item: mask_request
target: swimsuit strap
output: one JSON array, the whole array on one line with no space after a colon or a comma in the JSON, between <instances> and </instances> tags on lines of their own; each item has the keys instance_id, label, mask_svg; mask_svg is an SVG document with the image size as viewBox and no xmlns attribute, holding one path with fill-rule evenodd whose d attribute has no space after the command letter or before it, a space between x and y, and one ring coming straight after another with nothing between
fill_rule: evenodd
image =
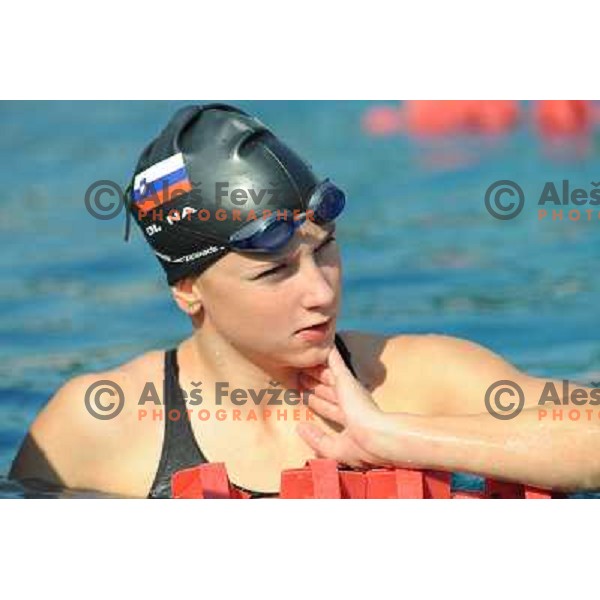
<instances>
[{"instance_id":1,"label":"swimsuit strap","mask_svg":"<svg viewBox=\"0 0 600 600\"><path fill-rule=\"evenodd\" d=\"M171 477L176 471L208 462L195 440L187 409L178 380L179 370L177 360L177 348L172 348L165 353L164 382L163 396L164 400L164 412L163 417L165 421L164 435L160 461L157 471L149 496L153 498L171 498ZM177 410L180 418L168 418L172 411Z\"/></svg>"}]
</instances>

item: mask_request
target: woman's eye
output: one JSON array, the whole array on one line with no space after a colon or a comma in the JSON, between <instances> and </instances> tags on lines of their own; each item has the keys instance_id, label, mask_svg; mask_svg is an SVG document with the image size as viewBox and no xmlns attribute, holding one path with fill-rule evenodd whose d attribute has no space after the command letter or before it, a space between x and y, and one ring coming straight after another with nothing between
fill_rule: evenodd
<instances>
[{"instance_id":1,"label":"woman's eye","mask_svg":"<svg viewBox=\"0 0 600 600\"><path fill-rule=\"evenodd\" d=\"M269 277L278 273L282 272L290 266L287 264L282 264L269 270L262 273L255 278L258 279ZM336 238L332 236L322 243L314 252L317 253L329 246L331 242L334 242Z\"/></svg>"},{"instance_id":2,"label":"woman's eye","mask_svg":"<svg viewBox=\"0 0 600 600\"><path fill-rule=\"evenodd\" d=\"M288 266L284 264L283 264L260 274L258 277L261 278L276 274L277 273L283 270Z\"/></svg>"}]
</instances>

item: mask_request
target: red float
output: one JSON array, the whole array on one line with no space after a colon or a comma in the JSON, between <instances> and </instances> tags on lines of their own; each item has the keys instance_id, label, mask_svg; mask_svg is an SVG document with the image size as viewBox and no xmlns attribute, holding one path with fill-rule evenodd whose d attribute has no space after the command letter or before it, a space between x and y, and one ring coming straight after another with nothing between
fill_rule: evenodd
<instances>
[{"instance_id":1,"label":"red float","mask_svg":"<svg viewBox=\"0 0 600 600\"><path fill-rule=\"evenodd\" d=\"M451 489L451 473L430 470L377 468L366 470L349 470L341 467L336 461L329 459L308 460L304 468L284 470L281 475L281 484L279 498L286 499L482 499L493 498L548 499L565 495L515 483L498 481L491 479L486 480L484 492L459 490L453 493ZM172 498L237 499L248 499L252 495L235 487L229 480L224 463L208 463L176 472L171 479Z\"/></svg>"}]
</instances>

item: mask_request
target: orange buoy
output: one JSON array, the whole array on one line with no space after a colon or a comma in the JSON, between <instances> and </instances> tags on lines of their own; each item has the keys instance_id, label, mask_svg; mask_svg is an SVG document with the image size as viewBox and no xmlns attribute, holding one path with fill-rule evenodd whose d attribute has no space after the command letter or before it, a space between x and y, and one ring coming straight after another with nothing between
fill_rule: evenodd
<instances>
[{"instance_id":1,"label":"orange buoy","mask_svg":"<svg viewBox=\"0 0 600 600\"><path fill-rule=\"evenodd\" d=\"M576 100L544 100L534 103L534 121L541 135L550 136L578 135L587 133L591 129L593 113L590 101Z\"/></svg>"},{"instance_id":2,"label":"orange buoy","mask_svg":"<svg viewBox=\"0 0 600 600\"><path fill-rule=\"evenodd\" d=\"M520 108L518 102L501 100L455 100L453 101L407 101L404 108L406 125L407 130L416 135L440 135L461 133L496 134L505 132L513 128L518 121Z\"/></svg>"},{"instance_id":3,"label":"orange buoy","mask_svg":"<svg viewBox=\"0 0 600 600\"><path fill-rule=\"evenodd\" d=\"M399 108L388 106L376 106L370 108L364 116L362 124L365 131L372 135L391 135L399 132L402 128L402 115Z\"/></svg>"},{"instance_id":4,"label":"orange buoy","mask_svg":"<svg viewBox=\"0 0 600 600\"><path fill-rule=\"evenodd\" d=\"M407 101L404 106L404 112L407 131L414 135L439 135L455 133L461 130L465 122L466 106L465 101L454 101L424 100L422 101Z\"/></svg>"},{"instance_id":5,"label":"orange buoy","mask_svg":"<svg viewBox=\"0 0 600 600\"><path fill-rule=\"evenodd\" d=\"M469 106L468 117L471 125L477 133L496 134L503 133L515 127L518 121L520 108L517 101L495 100L486 100L484 101L475 101Z\"/></svg>"}]
</instances>

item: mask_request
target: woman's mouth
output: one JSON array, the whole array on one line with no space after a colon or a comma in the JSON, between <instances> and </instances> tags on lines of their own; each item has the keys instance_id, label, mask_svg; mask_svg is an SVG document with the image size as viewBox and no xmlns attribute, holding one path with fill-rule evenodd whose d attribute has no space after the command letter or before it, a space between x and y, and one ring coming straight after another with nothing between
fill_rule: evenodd
<instances>
[{"instance_id":1,"label":"woman's mouth","mask_svg":"<svg viewBox=\"0 0 600 600\"><path fill-rule=\"evenodd\" d=\"M327 321L308 327L301 329L297 331L297 335L303 339L310 341L320 341L326 338L328 334L333 321L332 319L328 319Z\"/></svg>"}]
</instances>

